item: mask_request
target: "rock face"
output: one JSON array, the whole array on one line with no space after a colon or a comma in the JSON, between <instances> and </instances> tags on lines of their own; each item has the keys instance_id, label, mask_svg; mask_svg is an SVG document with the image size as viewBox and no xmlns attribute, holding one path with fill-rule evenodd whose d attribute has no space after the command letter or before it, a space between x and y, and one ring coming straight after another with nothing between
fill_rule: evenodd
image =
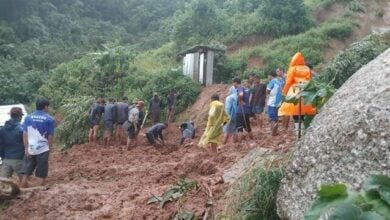
<instances>
[{"instance_id":1,"label":"rock face","mask_svg":"<svg viewBox=\"0 0 390 220\"><path fill-rule=\"evenodd\" d=\"M354 190L359 189L366 178L372 174L379 174L390 175L390 49L389 49L355 73L334 95L315 118L306 134L297 145L278 194L278 213L282 219L298 220L303 219L304 214L311 206L315 198L317 190L322 184L337 183L345 183Z\"/></svg>"}]
</instances>

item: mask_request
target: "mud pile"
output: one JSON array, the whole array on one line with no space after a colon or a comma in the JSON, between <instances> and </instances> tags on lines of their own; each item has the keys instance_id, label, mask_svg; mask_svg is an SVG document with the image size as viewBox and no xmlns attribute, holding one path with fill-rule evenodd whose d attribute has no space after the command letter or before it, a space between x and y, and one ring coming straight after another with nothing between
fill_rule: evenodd
<instances>
[{"instance_id":1,"label":"mud pile","mask_svg":"<svg viewBox=\"0 0 390 220\"><path fill-rule=\"evenodd\" d=\"M255 139L236 144L231 143L225 146L216 156L196 146L197 139L191 147L182 147L178 145L180 136L178 122L170 125L165 136L167 140L167 146L156 148L147 144L145 137L140 136L139 146L127 151L124 146L78 145L64 152L53 151L50 160L50 171L48 181L48 189L23 193L20 198L12 200L10 207L3 212L0 219L172 219L177 212L191 211L198 217L202 216L206 209L206 204L209 200L209 190L211 190L213 203L212 210L214 214L223 211L225 204L225 195L230 185L221 181L222 174L255 147L275 149L288 147L293 145L294 137L289 134L277 137L271 137L269 129L254 129ZM159 196L169 189L172 185L177 183L181 177L198 182L199 188L190 191L177 202L169 202L162 208L155 204L147 204L148 199L154 195ZM205 126L199 126L203 114L207 116L208 104L211 94L203 95L190 111L194 113L194 119L198 125L197 137L201 136ZM226 93L228 85L216 85L212 90L206 88L207 93L219 92L221 96ZM264 124L267 124L264 117Z\"/></svg>"}]
</instances>

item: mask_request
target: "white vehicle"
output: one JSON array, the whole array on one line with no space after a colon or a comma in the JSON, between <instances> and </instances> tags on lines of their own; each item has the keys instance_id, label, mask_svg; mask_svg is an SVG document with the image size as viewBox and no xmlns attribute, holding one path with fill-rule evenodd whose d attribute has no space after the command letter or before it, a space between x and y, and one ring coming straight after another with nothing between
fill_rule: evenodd
<instances>
[{"instance_id":1,"label":"white vehicle","mask_svg":"<svg viewBox=\"0 0 390 220\"><path fill-rule=\"evenodd\" d=\"M22 123L23 123L25 116L26 118L27 113L23 104L15 104L13 105L0 105L0 127L4 126L5 122L10 119L10 112L11 108L16 107L18 107L22 109L24 115L22 119Z\"/></svg>"},{"instance_id":2,"label":"white vehicle","mask_svg":"<svg viewBox=\"0 0 390 220\"><path fill-rule=\"evenodd\" d=\"M0 127L4 126L6 121L10 119L10 112L11 108L16 107L20 107L22 110L24 115L22 119L22 123L23 123L25 116L26 118L27 113L23 104L15 104L13 105L0 105ZM0 166L2 163L2 161L0 157Z\"/></svg>"}]
</instances>

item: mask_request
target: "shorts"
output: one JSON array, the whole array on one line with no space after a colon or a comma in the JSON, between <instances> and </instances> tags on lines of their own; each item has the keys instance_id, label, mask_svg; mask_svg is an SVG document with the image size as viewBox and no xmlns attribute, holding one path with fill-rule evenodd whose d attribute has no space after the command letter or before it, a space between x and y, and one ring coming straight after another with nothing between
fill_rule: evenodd
<instances>
[{"instance_id":1,"label":"shorts","mask_svg":"<svg viewBox=\"0 0 390 220\"><path fill-rule=\"evenodd\" d=\"M13 175L14 171L17 175L19 175L20 177L22 169L23 165L23 160L13 159L3 159L2 163L1 176L2 177L9 178Z\"/></svg>"},{"instance_id":2,"label":"shorts","mask_svg":"<svg viewBox=\"0 0 390 220\"><path fill-rule=\"evenodd\" d=\"M235 119L233 119L229 121L223 128L223 132L226 134L233 134L237 133L237 124Z\"/></svg>"},{"instance_id":3,"label":"shorts","mask_svg":"<svg viewBox=\"0 0 390 220\"><path fill-rule=\"evenodd\" d=\"M253 106L252 111L254 114L259 114L263 113L264 109L264 106L258 105L257 106Z\"/></svg>"},{"instance_id":4,"label":"shorts","mask_svg":"<svg viewBox=\"0 0 390 220\"><path fill-rule=\"evenodd\" d=\"M276 107L268 106L268 110L269 120L274 122L278 122L278 107Z\"/></svg>"},{"instance_id":5,"label":"shorts","mask_svg":"<svg viewBox=\"0 0 390 220\"><path fill-rule=\"evenodd\" d=\"M105 131L109 133L110 134L112 134L114 129L114 125L113 121L104 121L104 125Z\"/></svg>"},{"instance_id":6,"label":"shorts","mask_svg":"<svg viewBox=\"0 0 390 220\"><path fill-rule=\"evenodd\" d=\"M138 135L139 128L137 132L136 130L132 124L131 124L127 130L128 138L131 139L136 139L136 138Z\"/></svg>"},{"instance_id":7,"label":"shorts","mask_svg":"<svg viewBox=\"0 0 390 220\"><path fill-rule=\"evenodd\" d=\"M146 135L146 137L149 143L151 144L155 144L156 142L155 143L155 138L153 134L149 132L147 132Z\"/></svg>"},{"instance_id":8,"label":"shorts","mask_svg":"<svg viewBox=\"0 0 390 220\"><path fill-rule=\"evenodd\" d=\"M244 128L247 132L251 132L250 118L250 114L245 114L239 113L241 114L237 114L237 122L236 127L239 133L244 131Z\"/></svg>"},{"instance_id":9,"label":"shorts","mask_svg":"<svg viewBox=\"0 0 390 220\"><path fill-rule=\"evenodd\" d=\"M44 152L38 155L30 155L30 157L25 157L21 173L30 176L34 171L35 169L35 176L41 178L46 178L48 175L48 170L49 151Z\"/></svg>"},{"instance_id":10,"label":"shorts","mask_svg":"<svg viewBox=\"0 0 390 220\"><path fill-rule=\"evenodd\" d=\"M98 126L99 124L99 120L97 120L93 119L95 120L91 120L89 121L90 127L91 128L95 127L93 126Z\"/></svg>"}]
</instances>

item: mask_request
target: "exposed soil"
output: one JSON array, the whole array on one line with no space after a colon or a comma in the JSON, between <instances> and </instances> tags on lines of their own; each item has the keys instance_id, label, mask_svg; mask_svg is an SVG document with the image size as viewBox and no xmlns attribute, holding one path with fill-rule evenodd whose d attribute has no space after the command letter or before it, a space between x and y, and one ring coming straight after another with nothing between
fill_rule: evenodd
<instances>
[{"instance_id":1,"label":"exposed soil","mask_svg":"<svg viewBox=\"0 0 390 220\"><path fill-rule=\"evenodd\" d=\"M318 25L326 21L336 17L339 16L345 12L346 8L345 4L336 2L336 3L333 4L327 7L320 7L315 10L313 14L315 18L315 22L317 26Z\"/></svg>"},{"instance_id":2,"label":"exposed soil","mask_svg":"<svg viewBox=\"0 0 390 220\"><path fill-rule=\"evenodd\" d=\"M227 51L229 55L233 54L237 52L242 48L252 47L256 46L270 42L273 38L272 37L256 34L252 34L254 35L247 36L231 44L227 47Z\"/></svg>"},{"instance_id":3,"label":"exposed soil","mask_svg":"<svg viewBox=\"0 0 390 220\"><path fill-rule=\"evenodd\" d=\"M236 144L231 143L223 147L216 156L196 146L197 139L191 147L181 147L177 146L179 135L178 124L171 124L166 135L168 142L164 147L155 148L147 144L145 138L140 135L139 146L129 151L125 150L124 146L109 146L93 145L85 144L76 146L64 152L55 151L51 153L50 164L50 172L48 180L48 189L23 193L18 199L12 200L10 207L3 212L0 219L172 219L177 211L193 211L199 218L205 210L205 206L208 200L208 189L211 189L213 196L213 212L218 213L224 209L224 196L230 185L220 181L224 172L253 148L260 147L275 149L281 146L292 146L295 140L291 133L284 134L277 137L271 137L268 127L263 129L255 128L255 139ZM180 177L198 181L200 187L189 192L180 200L176 202L169 202L162 208L155 204L147 204L148 199L153 195L159 196L176 183ZM226 93L227 85L216 85L204 89L197 102L189 111L194 113L193 118L199 126L197 136L200 136L204 128L202 120L203 114L207 112L210 95L216 91L222 95ZM266 117L262 119L266 124Z\"/></svg>"},{"instance_id":4,"label":"exposed soil","mask_svg":"<svg viewBox=\"0 0 390 220\"><path fill-rule=\"evenodd\" d=\"M255 56L251 56L248 61L247 65L247 69L257 69L255 68L259 69L264 67L265 63L264 64L264 59L260 58L262 57Z\"/></svg>"}]
</instances>

